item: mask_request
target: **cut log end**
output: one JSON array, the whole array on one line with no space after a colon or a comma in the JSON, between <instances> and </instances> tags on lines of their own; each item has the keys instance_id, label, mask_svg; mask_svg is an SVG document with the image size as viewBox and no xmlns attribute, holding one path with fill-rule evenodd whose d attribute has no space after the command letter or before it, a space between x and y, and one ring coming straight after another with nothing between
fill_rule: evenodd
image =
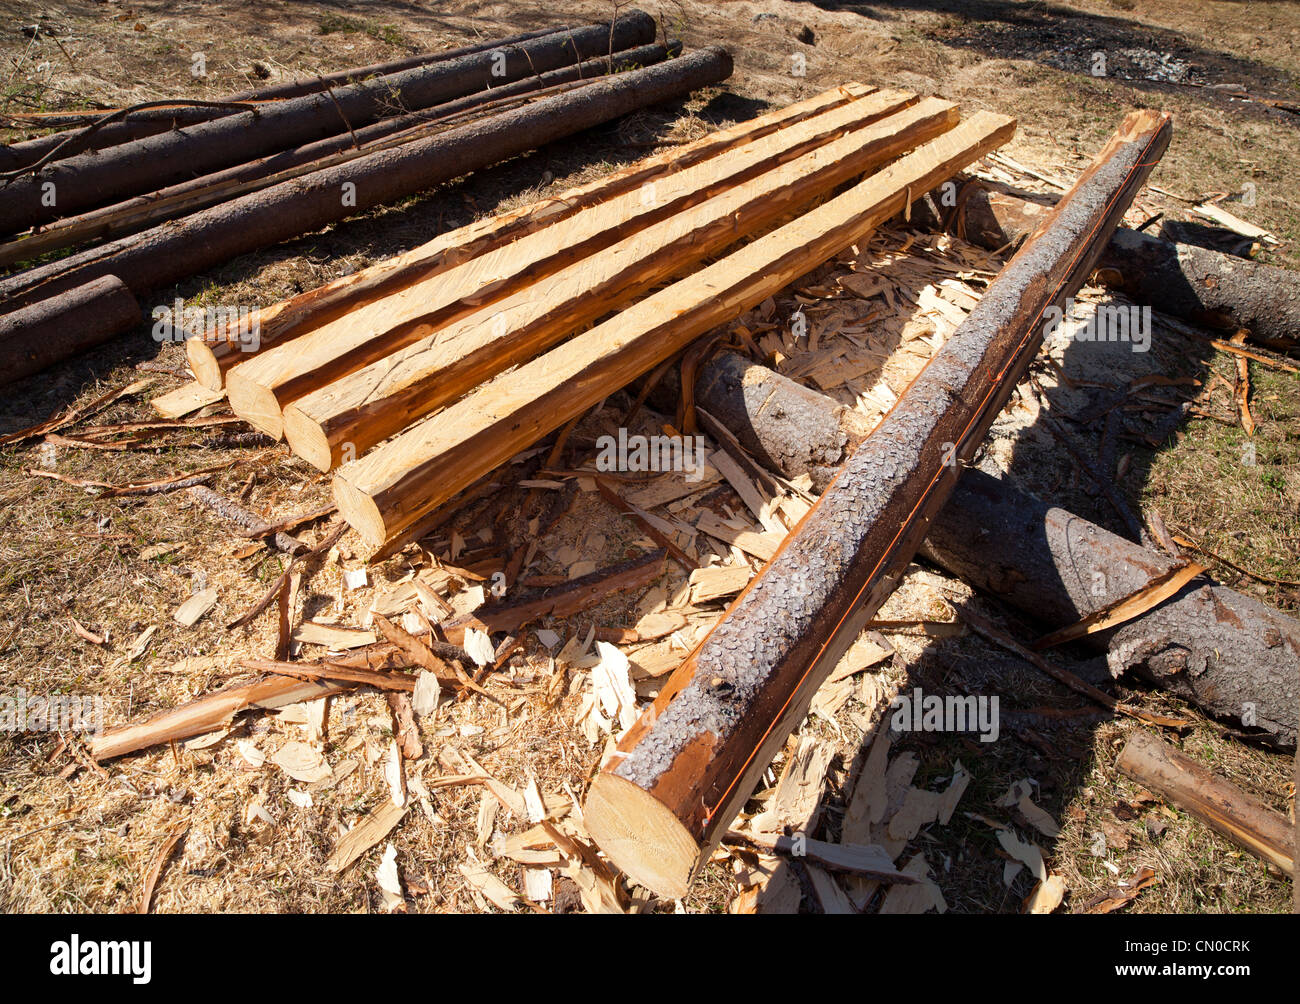
<instances>
[{"instance_id":1,"label":"cut log end","mask_svg":"<svg viewBox=\"0 0 1300 1004\"><path fill-rule=\"evenodd\" d=\"M661 896L678 899L686 895L700 855L700 848L686 828L663 803L633 783L614 774L601 772L593 781L583 808L584 820L589 833L607 857L633 880Z\"/></svg>"},{"instance_id":2,"label":"cut log end","mask_svg":"<svg viewBox=\"0 0 1300 1004\"><path fill-rule=\"evenodd\" d=\"M312 419L295 406L291 405L282 412L282 422L285 439L293 452L324 472L328 472L341 462L341 455L334 449L319 422Z\"/></svg>"},{"instance_id":3,"label":"cut log end","mask_svg":"<svg viewBox=\"0 0 1300 1004\"><path fill-rule=\"evenodd\" d=\"M359 533L368 544L377 547L383 544L387 535L387 530L383 516L378 506L370 496L349 483L341 472L332 478L332 491L335 503L344 520Z\"/></svg>"},{"instance_id":4,"label":"cut log end","mask_svg":"<svg viewBox=\"0 0 1300 1004\"><path fill-rule=\"evenodd\" d=\"M198 338L191 338L186 341L187 360L196 380L203 386L215 392L224 388L224 372L211 345Z\"/></svg>"},{"instance_id":5,"label":"cut log end","mask_svg":"<svg viewBox=\"0 0 1300 1004\"><path fill-rule=\"evenodd\" d=\"M239 372L238 366L228 372L226 376L226 389L231 408L239 417L277 441L284 437L284 424L280 405L272 391L248 379Z\"/></svg>"}]
</instances>

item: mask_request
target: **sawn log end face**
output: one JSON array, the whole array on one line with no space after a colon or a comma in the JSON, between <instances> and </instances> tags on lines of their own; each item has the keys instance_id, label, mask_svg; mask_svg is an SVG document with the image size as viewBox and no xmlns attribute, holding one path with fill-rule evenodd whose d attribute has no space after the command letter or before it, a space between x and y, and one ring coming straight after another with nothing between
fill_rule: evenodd
<instances>
[{"instance_id":1,"label":"sawn log end face","mask_svg":"<svg viewBox=\"0 0 1300 1004\"><path fill-rule=\"evenodd\" d=\"M269 389L247 378L237 366L228 372L226 379L227 394L232 409L238 416L277 441L283 439L284 427L281 409L274 393Z\"/></svg>"},{"instance_id":2,"label":"sawn log end face","mask_svg":"<svg viewBox=\"0 0 1300 1004\"><path fill-rule=\"evenodd\" d=\"M678 899L686 896L701 850L685 828L665 805L633 783L613 774L599 773L592 782L583 810L585 824L591 836L611 861L634 881L662 896Z\"/></svg>"},{"instance_id":3,"label":"sawn log end face","mask_svg":"<svg viewBox=\"0 0 1300 1004\"><path fill-rule=\"evenodd\" d=\"M386 536L385 522L378 506L371 497L351 484L343 472L336 474L332 480L332 492L335 503L344 520L357 531L368 544L378 548L384 543Z\"/></svg>"}]
</instances>

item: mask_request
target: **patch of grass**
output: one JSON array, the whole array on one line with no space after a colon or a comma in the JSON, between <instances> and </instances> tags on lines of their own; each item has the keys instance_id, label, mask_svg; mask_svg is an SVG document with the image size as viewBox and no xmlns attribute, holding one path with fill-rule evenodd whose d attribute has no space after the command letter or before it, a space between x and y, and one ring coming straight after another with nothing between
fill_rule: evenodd
<instances>
[{"instance_id":1,"label":"patch of grass","mask_svg":"<svg viewBox=\"0 0 1300 1004\"><path fill-rule=\"evenodd\" d=\"M331 12L323 16L317 29L317 34L324 35L336 33L362 33L377 40L396 47L411 48L412 44L408 38L394 26L377 22L371 19L355 19Z\"/></svg>"}]
</instances>

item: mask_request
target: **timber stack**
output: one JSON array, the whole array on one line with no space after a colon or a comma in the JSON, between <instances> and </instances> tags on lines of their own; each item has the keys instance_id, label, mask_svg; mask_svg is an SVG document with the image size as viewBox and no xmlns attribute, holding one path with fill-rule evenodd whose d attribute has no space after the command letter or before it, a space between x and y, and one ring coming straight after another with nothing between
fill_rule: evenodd
<instances>
[{"instance_id":1,"label":"timber stack","mask_svg":"<svg viewBox=\"0 0 1300 1004\"><path fill-rule=\"evenodd\" d=\"M0 380L12 382L109 339L139 323L136 312L118 308L87 316L88 291L111 287L137 298L254 250L293 238L656 103L684 98L695 89L719 83L731 73L730 56L718 47L685 53L677 40L655 41L657 27L650 15L631 9L607 23L532 32L443 53L343 71L331 77L194 105L160 102L110 113L80 129L5 148L0 203L0 265L21 265L69 248L74 252L0 277L9 365ZM65 329L54 345L42 337L50 322Z\"/></svg>"}]
</instances>

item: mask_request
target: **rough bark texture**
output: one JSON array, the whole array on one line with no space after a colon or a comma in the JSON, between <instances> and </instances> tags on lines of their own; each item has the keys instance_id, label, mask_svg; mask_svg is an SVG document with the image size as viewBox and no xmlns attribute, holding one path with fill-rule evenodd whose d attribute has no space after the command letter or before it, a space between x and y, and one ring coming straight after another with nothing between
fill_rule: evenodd
<instances>
[{"instance_id":1,"label":"rough bark texture","mask_svg":"<svg viewBox=\"0 0 1300 1004\"><path fill-rule=\"evenodd\" d=\"M343 161L372 152L360 148L391 136L386 145L412 141L433 132L450 128L452 117L485 116L516 104L521 96L581 80L593 80L610 72L654 64L680 52L680 42L648 45L618 53L612 60L603 57L516 81L414 113L387 118L356 129L195 178L156 191L58 221L35 234L0 245L0 265L31 259L52 249L74 246L92 239L119 237L289 179L275 176L287 171L299 175Z\"/></svg>"},{"instance_id":2,"label":"rough bark texture","mask_svg":"<svg viewBox=\"0 0 1300 1004\"><path fill-rule=\"evenodd\" d=\"M155 227L143 233L0 281L0 299L16 304L72 288L105 274L117 274L137 294L166 285L242 254L316 229L376 205L429 188L441 182L654 103L675 98L728 77L732 60L722 48L707 48L649 68L631 71L397 148L380 151L338 167L310 174ZM342 206L340 195L344 183L355 184L356 206Z\"/></svg>"},{"instance_id":3,"label":"rough bark texture","mask_svg":"<svg viewBox=\"0 0 1300 1004\"><path fill-rule=\"evenodd\" d=\"M591 25L562 34L540 38L504 49L504 73L494 76L493 69L501 64L492 53L477 53L334 89L329 94L312 94L289 99L118 146L57 161L35 176L21 179L0 190L0 233L12 233L65 215L181 181L198 173L204 173L338 133L340 126L363 126L389 113L395 105L410 111L425 108L492 86L581 61L604 52L652 43L657 30L651 16L634 10L605 25ZM56 205L47 205L47 185L55 185Z\"/></svg>"},{"instance_id":4,"label":"rough bark texture","mask_svg":"<svg viewBox=\"0 0 1300 1004\"><path fill-rule=\"evenodd\" d=\"M422 53L399 60L348 69L324 75L243 92L221 99L230 102L276 100L316 93L347 83L390 74L413 68L519 43L569 29L559 28L538 30L436 53ZM179 106L173 109L149 109L133 113L123 121L110 123L87 135L83 141L69 144L61 149L57 159L61 160L89 150L98 150L165 132L182 125L190 125L233 114L237 109L228 109ZM38 138L0 147L0 171L13 170L33 163L68 140L81 133L83 129L69 129Z\"/></svg>"},{"instance_id":5,"label":"rough bark texture","mask_svg":"<svg viewBox=\"0 0 1300 1004\"><path fill-rule=\"evenodd\" d=\"M936 520L918 553L970 584L1002 599L1053 629L1067 626L1142 588L1174 567L1174 559L1148 550L1072 514L1019 491L1009 482L974 470L966 474ZM1241 724L1250 704L1253 727L1278 746L1294 747L1300 698L1300 622L1226 586L1198 579L1158 608L1111 631L1086 636L1085 643L1105 653L1114 677L1130 670L1187 699L1209 713ZM709 413L728 412L725 423L751 453L790 478L818 470L813 458L833 457L855 442L855 429L842 423L847 411L837 401L731 353L715 358L696 382L696 402ZM763 393L744 393L761 386Z\"/></svg>"},{"instance_id":6,"label":"rough bark texture","mask_svg":"<svg viewBox=\"0 0 1300 1004\"><path fill-rule=\"evenodd\" d=\"M261 518L207 487L202 485L187 488L187 493L197 502L228 521L246 530L250 530L260 527L264 522ZM288 533L278 532L268 537L268 542L278 550L291 555L297 555L308 551L309 547L302 541Z\"/></svg>"},{"instance_id":7,"label":"rough bark texture","mask_svg":"<svg viewBox=\"0 0 1300 1004\"><path fill-rule=\"evenodd\" d=\"M103 275L86 284L0 316L0 350L5 355L0 371L0 386L22 379L56 362L81 352L139 324L142 318L140 308L130 290L115 275Z\"/></svg>"},{"instance_id":8,"label":"rough bark texture","mask_svg":"<svg viewBox=\"0 0 1300 1004\"><path fill-rule=\"evenodd\" d=\"M1300 331L1300 273L1193 245L1177 244L1121 227L1113 236L1099 262L1097 278L1104 286L1122 291L1136 301L1191 322L1222 330L1247 329L1265 341L1294 341ZM1027 236L1051 210L1050 200L1040 203L1006 192L973 184L960 195L960 206L950 221L950 229L974 243L992 249L1016 244Z\"/></svg>"},{"instance_id":9,"label":"rough bark texture","mask_svg":"<svg viewBox=\"0 0 1300 1004\"><path fill-rule=\"evenodd\" d=\"M725 353L711 359L695 383L696 402L728 429L759 462L791 478L807 473L820 493L852 452L870 430L856 413L823 394L732 353Z\"/></svg>"},{"instance_id":10,"label":"rough bark texture","mask_svg":"<svg viewBox=\"0 0 1300 1004\"><path fill-rule=\"evenodd\" d=\"M1175 566L1174 559L1148 550L1057 507L1049 506L986 474L969 472L927 537L920 553L965 581L1003 599L1053 628L1069 625L1140 589ZM1225 586L1198 578L1164 604L1113 630L1088 636L1087 643L1105 652L1113 676L1132 670L1217 716L1260 729L1272 742L1288 748L1295 746L1300 685L1300 622Z\"/></svg>"}]
</instances>

